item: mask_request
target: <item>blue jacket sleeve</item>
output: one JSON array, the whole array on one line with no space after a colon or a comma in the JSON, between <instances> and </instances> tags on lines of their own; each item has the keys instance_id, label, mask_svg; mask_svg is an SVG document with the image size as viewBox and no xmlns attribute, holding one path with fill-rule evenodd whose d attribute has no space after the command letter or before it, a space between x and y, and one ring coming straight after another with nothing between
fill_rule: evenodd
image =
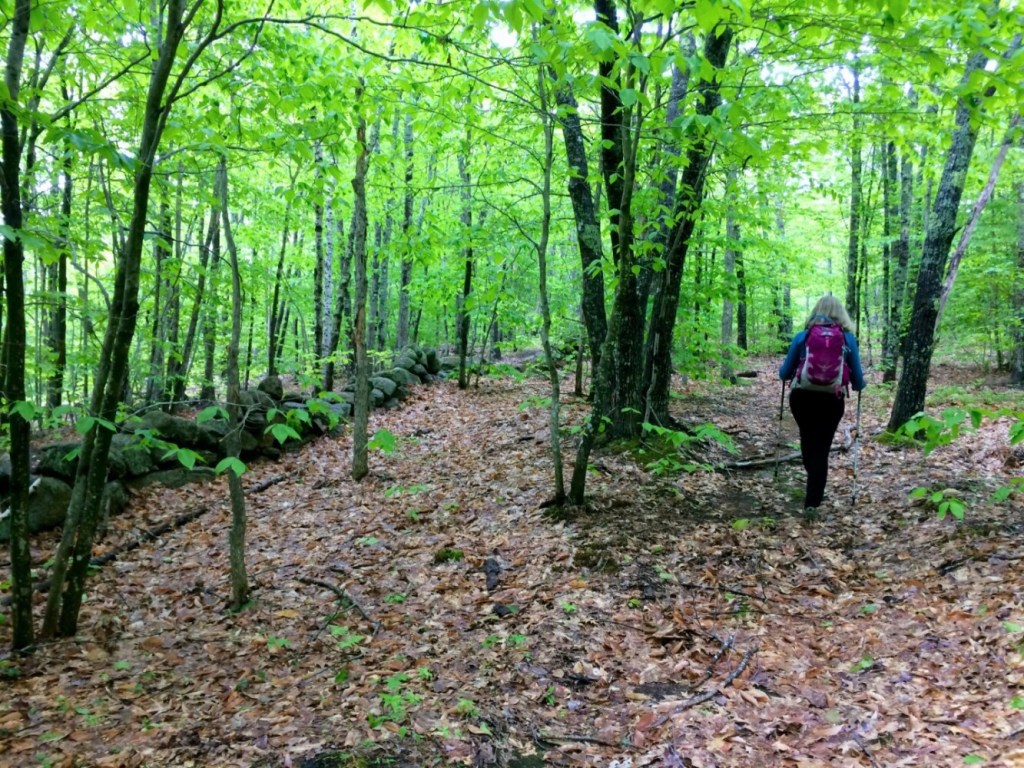
<instances>
[{"instance_id":1,"label":"blue jacket sleeve","mask_svg":"<svg viewBox=\"0 0 1024 768\"><path fill-rule=\"evenodd\" d=\"M865 388L866 384L863 373L860 359L858 345L854 334L850 332L846 332L845 336L848 349L847 361L850 368L850 380L852 389L859 392Z\"/></svg>"},{"instance_id":2,"label":"blue jacket sleeve","mask_svg":"<svg viewBox=\"0 0 1024 768\"><path fill-rule=\"evenodd\" d=\"M788 353L779 370L779 378L784 381L791 379L795 376L797 367L800 357L800 351L806 336L806 331L800 331L794 338L790 346Z\"/></svg>"}]
</instances>

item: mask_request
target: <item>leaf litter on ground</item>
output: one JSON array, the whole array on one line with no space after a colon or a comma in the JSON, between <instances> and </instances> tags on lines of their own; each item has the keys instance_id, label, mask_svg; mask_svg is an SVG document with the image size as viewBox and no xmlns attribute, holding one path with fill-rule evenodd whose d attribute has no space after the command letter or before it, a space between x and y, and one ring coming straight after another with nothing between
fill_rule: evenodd
<instances>
[{"instance_id":1,"label":"leaf litter on ground","mask_svg":"<svg viewBox=\"0 0 1024 768\"><path fill-rule=\"evenodd\" d=\"M447 383L422 388L400 411L374 413L372 426L397 436L397 451L373 454L371 475L358 484L349 479L351 438L321 439L247 473L248 484L282 478L249 498L248 562L253 604L238 615L227 612L227 494L224 484L140 491L97 548L98 555L199 504L207 514L119 558L93 575L77 638L41 645L31 657L6 659L0 715L0 764L71 766L317 766L318 755L378 754L382 765L498 764L533 754L548 765L782 766L1024 764L1024 615L1020 574L1022 505L1018 497L994 506L989 493L1021 471L1003 419L930 453L880 441L892 392L880 387L865 392L854 507L852 451L833 453L827 503L820 523L810 528L798 517L804 476L798 462L747 470L657 474L646 468L639 450L596 453L588 508L553 515L539 508L552 494L546 408L519 406L543 401L545 381L487 379L464 393ZM778 392L771 361L761 361L759 378L731 388L700 382L682 385L675 415L686 424L713 423L733 437L743 457L775 451ZM965 520L937 519L935 509L907 497L918 486L951 490L969 503ZM54 548L52 534L35 540L32 554L41 568ZM588 406L565 396L566 423L581 424ZM786 417L780 443L796 442L795 425ZM708 445L708 462L724 458L717 446Z\"/></svg>"}]
</instances>

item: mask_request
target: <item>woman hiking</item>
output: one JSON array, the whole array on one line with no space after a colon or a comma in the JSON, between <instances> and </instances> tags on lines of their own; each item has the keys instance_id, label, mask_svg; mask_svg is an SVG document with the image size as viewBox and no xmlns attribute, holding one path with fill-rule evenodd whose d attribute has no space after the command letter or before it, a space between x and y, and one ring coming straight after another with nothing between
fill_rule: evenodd
<instances>
[{"instance_id":1,"label":"woman hiking","mask_svg":"<svg viewBox=\"0 0 1024 768\"><path fill-rule=\"evenodd\" d=\"M834 296L826 295L818 301L801 331L794 338L778 374L783 382L791 380L790 407L799 428L802 463L807 473L804 507L804 519L809 522L815 521L824 496L832 441L845 411L845 400L850 386L859 393L865 386L857 342L852 330L853 324L844 306Z\"/></svg>"}]
</instances>

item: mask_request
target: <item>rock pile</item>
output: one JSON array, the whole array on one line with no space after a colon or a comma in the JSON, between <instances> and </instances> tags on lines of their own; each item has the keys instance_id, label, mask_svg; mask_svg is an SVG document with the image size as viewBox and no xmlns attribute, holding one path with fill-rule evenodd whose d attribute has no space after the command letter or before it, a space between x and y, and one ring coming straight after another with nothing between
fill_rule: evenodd
<instances>
[{"instance_id":1,"label":"rock pile","mask_svg":"<svg viewBox=\"0 0 1024 768\"><path fill-rule=\"evenodd\" d=\"M158 410L151 410L123 422L113 439L109 459L108 480L102 503L104 520L124 510L131 489L155 483L174 487L215 477L214 467L225 455L223 442L229 427L223 413L204 419L174 416ZM284 445L299 444L332 432L351 416L355 399L355 381L349 381L340 392L308 397L297 391L286 391L279 377L271 376L261 381L257 388L241 392L243 427L241 435L241 459L248 462L262 458L279 459ZM62 525L78 466L79 441L53 443L38 450L33 457L28 527L32 533ZM441 362L434 350L408 347L397 356L393 367L371 377L371 407L396 408L410 394L410 387L434 380L441 371ZM0 498L8 495L12 468L8 455L0 458ZM9 540L8 502L4 497L0 521L0 543ZM280 439L286 434L290 439L286 444Z\"/></svg>"}]
</instances>

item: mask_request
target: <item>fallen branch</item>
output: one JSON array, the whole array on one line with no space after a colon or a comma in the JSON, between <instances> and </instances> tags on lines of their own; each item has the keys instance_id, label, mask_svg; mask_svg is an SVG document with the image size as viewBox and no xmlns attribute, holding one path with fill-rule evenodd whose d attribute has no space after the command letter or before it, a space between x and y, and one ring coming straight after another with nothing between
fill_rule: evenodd
<instances>
[{"instance_id":1,"label":"fallen branch","mask_svg":"<svg viewBox=\"0 0 1024 768\"><path fill-rule=\"evenodd\" d=\"M696 696L692 697L681 704L676 708L676 712L696 706L707 702L719 695L724 688L732 684L745 670L752 656L757 652L757 648L752 648L745 653L736 669L727 676L720 685Z\"/></svg>"},{"instance_id":2,"label":"fallen branch","mask_svg":"<svg viewBox=\"0 0 1024 768\"><path fill-rule=\"evenodd\" d=\"M741 590L725 586L710 586L686 582L678 582L678 586L702 591L715 592L740 596L759 601L768 602L768 598L764 596L760 596Z\"/></svg>"},{"instance_id":3,"label":"fallen branch","mask_svg":"<svg viewBox=\"0 0 1024 768\"><path fill-rule=\"evenodd\" d=\"M301 583L326 589L334 593L337 598L338 603L344 607L353 607L362 618L373 626L373 634L376 634L379 627L379 622L373 621L360 605L341 587L322 580L303 576L299 576L295 579Z\"/></svg>"},{"instance_id":4,"label":"fallen branch","mask_svg":"<svg viewBox=\"0 0 1024 768\"><path fill-rule=\"evenodd\" d=\"M774 465L778 460L778 463L785 463L797 460L801 458L801 454L798 450L787 454L780 455L777 460L775 455L757 456L717 465L718 469L754 469L766 466ZM849 446L845 445L831 447L831 452L845 452L849 450Z\"/></svg>"}]
</instances>

